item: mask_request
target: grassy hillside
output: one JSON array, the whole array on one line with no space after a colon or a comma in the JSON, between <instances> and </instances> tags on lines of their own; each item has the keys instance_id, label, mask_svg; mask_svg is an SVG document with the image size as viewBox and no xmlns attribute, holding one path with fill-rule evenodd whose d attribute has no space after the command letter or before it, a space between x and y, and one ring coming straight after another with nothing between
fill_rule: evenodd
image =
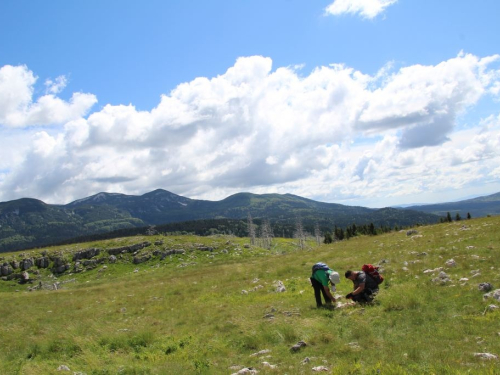
<instances>
[{"instance_id":1,"label":"grassy hillside","mask_svg":"<svg viewBox=\"0 0 500 375\"><path fill-rule=\"evenodd\" d=\"M47 249L48 255L63 257L69 261L76 251L95 247L103 250L97 257L105 260L90 270L54 277L48 269L40 269L33 284L20 285L13 281L0 281L2 327L0 361L0 374L61 374L66 373L111 374L232 374L244 367L253 367L261 374L312 374L314 368L325 366L330 374L495 374L500 372L500 361L479 359L474 353L500 354L500 312L488 305L500 305L498 301L483 298L484 293L478 289L479 283L488 282L499 288L500 216L421 227L409 237L406 232L396 232L373 237L365 236L330 245L317 245L311 241L303 251L291 240L275 240L271 250L248 246L248 240L232 237L136 237L73 245ZM385 280L375 304L330 310L316 309L309 278L311 265L322 260L340 272L358 268L364 263L383 263ZM118 263L110 264L105 250L145 242L154 243L136 252L118 255ZM2 263L40 254L40 250L3 255ZM423 273L441 266L452 281L442 284L432 281L440 272ZM338 294L344 295L351 291L352 283L342 278ZM185 254L153 256L155 251L184 250ZM152 258L145 263L133 264L133 259L150 254ZM289 351L300 339L308 344L296 352ZM286 286L286 292L275 291L278 280ZM457 265L449 268L444 264L452 258ZM27 291L41 283L42 290ZM57 371L63 365L72 372Z\"/></svg>"}]
</instances>

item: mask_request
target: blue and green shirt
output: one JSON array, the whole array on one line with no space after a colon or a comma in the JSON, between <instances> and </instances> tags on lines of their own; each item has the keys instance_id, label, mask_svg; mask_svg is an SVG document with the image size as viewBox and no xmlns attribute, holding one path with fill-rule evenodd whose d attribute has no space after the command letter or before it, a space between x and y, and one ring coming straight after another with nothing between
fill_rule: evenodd
<instances>
[{"instance_id":1,"label":"blue and green shirt","mask_svg":"<svg viewBox=\"0 0 500 375\"><path fill-rule=\"evenodd\" d=\"M329 278L329 276L332 271L333 270L324 271L326 270L316 270L311 277L320 283L324 286L328 286Z\"/></svg>"}]
</instances>

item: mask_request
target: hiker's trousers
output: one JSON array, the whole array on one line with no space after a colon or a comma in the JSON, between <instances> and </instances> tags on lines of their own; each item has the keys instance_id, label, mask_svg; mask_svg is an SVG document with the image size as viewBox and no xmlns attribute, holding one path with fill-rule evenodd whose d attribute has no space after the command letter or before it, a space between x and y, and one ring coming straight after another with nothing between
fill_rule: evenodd
<instances>
[{"instance_id":1,"label":"hiker's trousers","mask_svg":"<svg viewBox=\"0 0 500 375\"><path fill-rule=\"evenodd\" d=\"M314 278L310 278L312 286L313 286L314 290L316 303L318 307L322 306L322 302L321 295L322 294L325 301L325 303L332 303L332 302L326 293L322 284L315 279Z\"/></svg>"}]
</instances>

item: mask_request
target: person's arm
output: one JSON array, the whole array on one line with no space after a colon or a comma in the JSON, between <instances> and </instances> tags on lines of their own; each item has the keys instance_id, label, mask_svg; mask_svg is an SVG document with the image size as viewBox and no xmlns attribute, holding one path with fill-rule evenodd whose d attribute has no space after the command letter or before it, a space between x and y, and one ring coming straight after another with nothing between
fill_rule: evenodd
<instances>
[{"instance_id":1,"label":"person's arm","mask_svg":"<svg viewBox=\"0 0 500 375\"><path fill-rule=\"evenodd\" d=\"M327 287L329 286L323 286L324 289L326 294L331 300L333 302L337 301L336 300L331 293L329 288Z\"/></svg>"},{"instance_id":2,"label":"person's arm","mask_svg":"<svg viewBox=\"0 0 500 375\"><path fill-rule=\"evenodd\" d=\"M357 286L359 287L355 289L352 293L352 295L357 295L363 292L365 288L365 283L362 283Z\"/></svg>"}]
</instances>

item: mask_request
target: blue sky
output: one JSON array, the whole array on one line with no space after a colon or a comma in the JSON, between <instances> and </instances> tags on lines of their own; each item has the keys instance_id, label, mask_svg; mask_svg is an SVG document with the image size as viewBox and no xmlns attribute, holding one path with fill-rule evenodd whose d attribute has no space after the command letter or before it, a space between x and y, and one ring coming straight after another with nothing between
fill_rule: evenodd
<instances>
[{"instance_id":1,"label":"blue sky","mask_svg":"<svg viewBox=\"0 0 500 375\"><path fill-rule=\"evenodd\" d=\"M43 1L3 0L0 4L0 201L32 196L50 203L64 203L103 191L140 195L159 187L191 198L218 200L240 191L259 193L291 193L326 202L379 207L390 205L461 199L500 191L499 147L500 139L499 96L500 84L499 1L426 0L230 1Z\"/></svg>"}]
</instances>

